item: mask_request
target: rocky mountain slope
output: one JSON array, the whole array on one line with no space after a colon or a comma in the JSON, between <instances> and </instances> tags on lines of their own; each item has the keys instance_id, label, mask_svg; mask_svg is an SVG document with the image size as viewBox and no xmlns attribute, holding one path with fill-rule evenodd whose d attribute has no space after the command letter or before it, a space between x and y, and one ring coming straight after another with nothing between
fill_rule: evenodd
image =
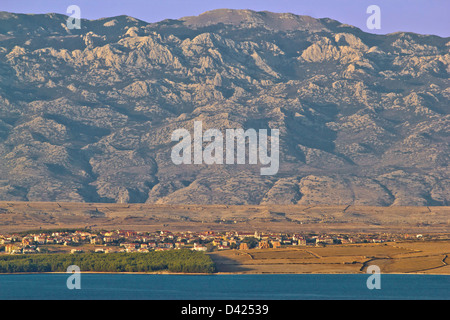
<instances>
[{"instance_id":1,"label":"rocky mountain slope","mask_svg":"<svg viewBox=\"0 0 450 320\"><path fill-rule=\"evenodd\" d=\"M330 19L318 19L290 14L222 9L192 17L148 23L126 16L81 21L81 30L68 30L65 15L26 15L0 12L0 200L236 204L429 205L449 205L449 105L450 39L436 36L405 33L374 35ZM202 121L204 129L250 128L259 129L280 129L280 168L275 176L261 176L258 165L174 165L171 160L171 133L178 128L192 129L194 121Z\"/></svg>"}]
</instances>

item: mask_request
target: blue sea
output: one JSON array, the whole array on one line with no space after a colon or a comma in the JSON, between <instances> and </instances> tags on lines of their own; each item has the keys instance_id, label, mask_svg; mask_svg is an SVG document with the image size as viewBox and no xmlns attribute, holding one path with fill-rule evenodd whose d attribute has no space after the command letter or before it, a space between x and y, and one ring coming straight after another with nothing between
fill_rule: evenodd
<instances>
[{"instance_id":1,"label":"blue sea","mask_svg":"<svg viewBox=\"0 0 450 320\"><path fill-rule=\"evenodd\" d=\"M22 274L0 275L0 300L18 299L35 300L39 299L50 300L108 300L112 299L119 300L229 300L351 300L364 300L433 299L450 300L450 276L440 275L411 275L381 274L380 280L381 288L369 290L366 283L369 275L359 274L284 274L250 275L188 275L122 274L80 274L80 289L68 289L66 283L70 274Z\"/></svg>"}]
</instances>

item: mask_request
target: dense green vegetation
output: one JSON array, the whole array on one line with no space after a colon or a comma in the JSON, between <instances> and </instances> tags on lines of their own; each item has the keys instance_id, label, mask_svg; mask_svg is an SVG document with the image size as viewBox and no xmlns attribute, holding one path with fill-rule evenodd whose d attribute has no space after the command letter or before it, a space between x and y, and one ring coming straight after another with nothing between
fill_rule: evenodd
<instances>
[{"instance_id":1,"label":"dense green vegetation","mask_svg":"<svg viewBox=\"0 0 450 320\"><path fill-rule=\"evenodd\" d=\"M82 272L148 272L161 271L195 273L211 273L215 272L215 267L214 263L209 256L201 252L192 251L186 250L179 250L161 251L145 253L110 253L106 254L98 253L56 254L9 255L4 255L0 256L0 273L35 272L66 272L68 266L73 265L79 266Z\"/></svg>"},{"instance_id":2,"label":"dense green vegetation","mask_svg":"<svg viewBox=\"0 0 450 320\"><path fill-rule=\"evenodd\" d=\"M245 243L247 243L248 248L250 249L254 248L259 245L257 244L259 243L257 239L253 237L248 237L244 238L242 242Z\"/></svg>"}]
</instances>

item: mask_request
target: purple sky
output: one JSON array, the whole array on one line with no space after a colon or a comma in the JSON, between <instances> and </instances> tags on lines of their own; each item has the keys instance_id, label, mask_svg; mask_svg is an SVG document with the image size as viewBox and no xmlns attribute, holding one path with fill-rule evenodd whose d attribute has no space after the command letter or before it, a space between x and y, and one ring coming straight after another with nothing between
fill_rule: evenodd
<instances>
[{"instance_id":1,"label":"purple sky","mask_svg":"<svg viewBox=\"0 0 450 320\"><path fill-rule=\"evenodd\" d=\"M73 4L80 6L82 18L93 19L115 16L125 14L149 22L161 21L167 18L176 19L184 16L197 15L205 11L222 8L241 9L248 9L259 11L288 12L301 15L309 15L316 18L322 18L326 17L359 27L364 31L383 34L400 31L407 31L425 34L433 34L445 37L449 37L450 23L450 0L226 0L124 0L0 0L0 11L6 11L18 13L46 13L53 12L65 14L68 6ZM366 12L367 7L372 4L381 7L381 30L369 30L366 26L366 21L369 16Z\"/></svg>"}]
</instances>

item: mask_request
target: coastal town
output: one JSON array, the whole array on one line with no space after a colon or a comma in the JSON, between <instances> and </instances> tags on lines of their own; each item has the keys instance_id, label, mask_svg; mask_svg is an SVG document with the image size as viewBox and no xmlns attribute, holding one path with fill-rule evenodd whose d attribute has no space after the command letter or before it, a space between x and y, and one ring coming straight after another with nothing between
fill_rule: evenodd
<instances>
[{"instance_id":1,"label":"coastal town","mask_svg":"<svg viewBox=\"0 0 450 320\"><path fill-rule=\"evenodd\" d=\"M9 234L0 234L0 254L24 254L47 253L72 253L93 252L102 253L125 252L143 252L172 250L184 248L192 250L209 252L226 250L273 249L300 246L329 246L339 244L374 243L392 242L408 240L417 241L448 239L448 235L442 234L391 234L387 233L373 234L330 234L296 233L242 232L233 231L227 232L216 232L212 231L198 232L173 232L165 230L161 230L150 232L140 232L129 230L97 231L89 230L42 230Z\"/></svg>"}]
</instances>

